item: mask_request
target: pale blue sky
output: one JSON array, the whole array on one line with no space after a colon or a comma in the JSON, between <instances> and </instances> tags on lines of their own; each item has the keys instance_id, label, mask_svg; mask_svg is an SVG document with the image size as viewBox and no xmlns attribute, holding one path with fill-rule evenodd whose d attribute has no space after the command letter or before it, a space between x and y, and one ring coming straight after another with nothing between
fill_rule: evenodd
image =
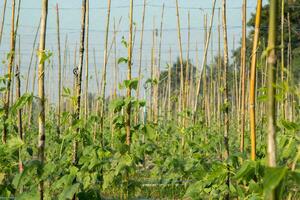
<instances>
[{"instance_id":1,"label":"pale blue sky","mask_svg":"<svg viewBox=\"0 0 300 200\"><path fill-rule=\"evenodd\" d=\"M162 46L162 68L166 67L165 63L169 60L168 50L171 46L173 53L173 61L179 55L177 37L175 0L148 0L147 4L145 28L144 47L143 72L145 77L149 75L147 68L149 64L152 35L153 19L155 16L156 26L159 30L161 13L163 2L166 6L165 10L164 27ZM73 61L74 49L79 40L81 9L81 0L49 0L48 26L47 33L47 41L46 45L47 49L53 49L55 53L57 48L56 39L56 19L55 6L57 2L60 8L61 32L61 46L64 47L64 39L67 33L70 52L70 59L71 65L67 68L73 68ZM203 17L204 13L211 14L212 0L179 0L181 21L183 50L186 58L187 40L187 16L189 11L191 16L191 48L190 57L195 63L195 47L197 42L199 49L199 60L201 61L203 50ZM96 49L96 57L97 67L100 73L103 61L104 32L106 20L106 14L107 0L90 0L90 58L91 90L95 90L95 81L93 61L93 49ZM39 22L40 14L41 0L22 0L21 9L19 33L21 38L22 72L25 77L28 66L35 30ZM122 36L128 37L128 14L129 0L112 0L111 21L110 29L112 32L113 24L113 19L118 20L122 15L122 20L117 40L118 46L118 57L122 56L126 56L127 52L122 46L120 42ZM228 28L229 46L232 50L234 36L238 42L241 35L241 12L242 0L228 0ZM5 58L5 54L9 52L10 6L12 1L8 0L8 6L4 30L3 41L0 47L1 58ZM142 13L142 8L143 0L134 0L134 21L136 22L138 31L141 27ZM138 51L140 32L137 31L135 46L133 74L137 73ZM218 10L216 10L216 15L213 28L213 52L217 51L217 40ZM248 0L248 18L251 12L255 11L256 4L256 0ZM54 73L57 73L57 56L54 52ZM125 77L126 67L120 65L120 73ZM2 17L3 0L0 1L1 15ZM112 71L108 65L108 77L110 77ZM52 76L50 82L56 84L56 79ZM217 0L217 8L221 6L221 1ZM70 86L72 79L69 75L68 81ZM111 54L110 63L113 63L113 54ZM114 37L110 34L109 42ZM3 64L1 67L1 73L3 73ZM112 87L110 83L108 90Z\"/></svg>"}]
</instances>

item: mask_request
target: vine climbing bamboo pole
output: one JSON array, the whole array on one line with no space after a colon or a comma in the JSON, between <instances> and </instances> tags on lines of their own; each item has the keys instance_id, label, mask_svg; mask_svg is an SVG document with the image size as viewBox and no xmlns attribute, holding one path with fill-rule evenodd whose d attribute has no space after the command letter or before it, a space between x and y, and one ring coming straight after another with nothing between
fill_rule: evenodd
<instances>
[{"instance_id":1,"label":"vine climbing bamboo pole","mask_svg":"<svg viewBox=\"0 0 300 200\"><path fill-rule=\"evenodd\" d=\"M133 37L132 33L133 25L133 0L130 0L129 22L129 33L128 52L128 69L127 80L130 81L131 81L132 66L132 41ZM126 108L125 129L126 127L126 144L130 146L131 140L131 104L128 104ZM130 99L131 97L131 89L129 86L127 89L127 98Z\"/></svg>"},{"instance_id":2,"label":"vine climbing bamboo pole","mask_svg":"<svg viewBox=\"0 0 300 200\"><path fill-rule=\"evenodd\" d=\"M19 36L19 41L18 58L19 62L18 63L16 66L16 75L15 73L16 81L16 99L19 99L21 96L21 86L20 75L21 57L20 42L20 38ZM19 108L17 112L18 120L17 118L18 124L18 133L21 140L23 140L23 133L22 116L22 108Z\"/></svg>"},{"instance_id":3,"label":"vine climbing bamboo pole","mask_svg":"<svg viewBox=\"0 0 300 200\"><path fill-rule=\"evenodd\" d=\"M8 72L7 89L5 94L4 109L4 120L3 129L2 142L5 143L6 143L7 139L8 127L7 121L9 116L10 94L11 86L11 81L13 66L14 59L15 53L15 0L12 0L12 8L11 23L10 42L10 50L8 66Z\"/></svg>"},{"instance_id":4,"label":"vine climbing bamboo pole","mask_svg":"<svg viewBox=\"0 0 300 200\"><path fill-rule=\"evenodd\" d=\"M41 26L40 32L39 51L38 77L38 92L39 102L38 100L40 110L38 118L39 129L38 146L38 158L42 164L43 166L45 158L44 160L45 143L46 139L45 130L45 87L44 83L45 79L45 73L44 69L45 61L43 61L43 58L45 54L46 38L47 19L48 9L48 0L42 0ZM40 200L44 200L44 183L42 179L39 183L39 190Z\"/></svg>"},{"instance_id":5,"label":"vine climbing bamboo pole","mask_svg":"<svg viewBox=\"0 0 300 200\"><path fill-rule=\"evenodd\" d=\"M143 51L143 44L144 32L146 11L146 6L147 0L144 0L143 9L142 25L141 34L140 42L139 53L139 60L138 77L138 84L137 91L136 96L137 94L137 99L141 98L140 97L141 81L142 78L141 73L142 67ZM139 112L137 112L135 118L135 123L139 122L138 121L139 116Z\"/></svg>"},{"instance_id":6,"label":"vine climbing bamboo pole","mask_svg":"<svg viewBox=\"0 0 300 200\"><path fill-rule=\"evenodd\" d=\"M87 0L86 13L86 46L85 53L86 51L85 70L85 96L84 113L84 118L86 123L88 117L89 111L89 0Z\"/></svg>"},{"instance_id":7,"label":"vine climbing bamboo pole","mask_svg":"<svg viewBox=\"0 0 300 200\"><path fill-rule=\"evenodd\" d=\"M13 105L14 101L14 88L15 78L14 74L16 73L16 69L14 67L14 63L13 61L12 72L13 70L12 74L13 76L11 78L11 85L10 92L11 90L10 94L11 94L10 100L10 104L9 106ZM16 42L16 38L18 34L18 30L20 18L20 14L21 0L18 0L17 15L15 26L14 39L15 43ZM14 55L15 57L15 53L14 51Z\"/></svg>"},{"instance_id":8,"label":"vine climbing bamboo pole","mask_svg":"<svg viewBox=\"0 0 300 200\"><path fill-rule=\"evenodd\" d=\"M242 84L242 90L241 115L241 126L240 145L240 151L243 152L244 152L244 147L245 127L245 115L246 110L245 106L246 96L245 88L246 90L245 82L247 81L246 78L246 39L247 35L246 30L246 24L247 18L246 20L247 4L247 0L243 0L242 17L242 39L241 58L242 78L241 76Z\"/></svg>"},{"instance_id":9,"label":"vine climbing bamboo pole","mask_svg":"<svg viewBox=\"0 0 300 200\"><path fill-rule=\"evenodd\" d=\"M256 160L256 113L255 105L256 93L255 89L256 85L256 71L257 55L257 51L258 47L260 30L261 18L262 4L262 0L257 0L256 16L255 21L255 25L254 36L252 52L251 62L250 81L250 94L249 98L250 124L251 146L251 158L252 160Z\"/></svg>"},{"instance_id":10,"label":"vine climbing bamboo pole","mask_svg":"<svg viewBox=\"0 0 300 200\"><path fill-rule=\"evenodd\" d=\"M56 4L56 12L57 18L56 16L57 32L57 39L58 57L58 105L57 122L57 131L60 136L61 116L61 98L62 96L61 91L62 87L61 80L61 51L60 34L60 28L59 11L58 4Z\"/></svg>"},{"instance_id":11,"label":"vine climbing bamboo pole","mask_svg":"<svg viewBox=\"0 0 300 200\"><path fill-rule=\"evenodd\" d=\"M104 62L102 74L102 87L101 92L100 117L100 126L101 142L103 145L103 140L104 122L105 103L106 84L107 82L106 80L107 72L108 54L108 40L109 34L108 36L109 30L110 16L111 4L111 0L108 0L108 6L107 13L106 26L104 50Z\"/></svg>"},{"instance_id":12,"label":"vine climbing bamboo pole","mask_svg":"<svg viewBox=\"0 0 300 200\"><path fill-rule=\"evenodd\" d=\"M224 94L224 100L223 104L225 105L224 114L224 145L225 149L224 153L224 157L226 161L229 157L229 110L228 91L227 84L228 86L227 74L229 61L228 60L228 45L227 30L226 1L227 0L222 0L222 22L223 30L224 50L224 69L223 74ZM230 196L230 176L229 171L228 171L226 183L228 190L226 195L225 198L229 200Z\"/></svg>"},{"instance_id":13,"label":"vine climbing bamboo pole","mask_svg":"<svg viewBox=\"0 0 300 200\"><path fill-rule=\"evenodd\" d=\"M20 70L19 66L21 66L21 41L20 37L19 35L18 46L18 64L16 64L16 75L15 73L16 79L16 98L17 100L20 99L21 95L21 87L20 74ZM23 109L21 108L17 110L17 120L18 132L19 138L23 141L24 137L23 130L22 111ZM24 169L22 159L21 153L22 151L22 147L20 147L19 150L19 173L22 173ZM19 190L22 191L22 189Z\"/></svg>"},{"instance_id":14,"label":"vine climbing bamboo pole","mask_svg":"<svg viewBox=\"0 0 300 200\"><path fill-rule=\"evenodd\" d=\"M82 5L81 12L82 10L81 23L80 41L79 56L79 62L77 72L75 78L76 97L75 108L75 120L79 120L80 118L81 103L82 83L82 72L83 68L84 52L85 35L85 31L86 25L85 27L86 19L85 21L86 15L86 5L87 0L82 0ZM78 159L77 156L78 142L75 138L73 149L73 164L77 164ZM76 131L78 135L80 131L80 130L78 127Z\"/></svg>"},{"instance_id":15,"label":"vine climbing bamboo pole","mask_svg":"<svg viewBox=\"0 0 300 200\"><path fill-rule=\"evenodd\" d=\"M2 15L2 19L0 31L0 47L1 45L3 32L4 26L5 17L7 2L7 0L4 0L4 3Z\"/></svg>"}]
</instances>

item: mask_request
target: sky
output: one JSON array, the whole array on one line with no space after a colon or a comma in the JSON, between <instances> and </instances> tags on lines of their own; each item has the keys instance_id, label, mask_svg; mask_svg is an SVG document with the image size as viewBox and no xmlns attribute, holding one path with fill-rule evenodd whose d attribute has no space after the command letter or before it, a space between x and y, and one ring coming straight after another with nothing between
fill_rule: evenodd
<instances>
[{"instance_id":1,"label":"sky","mask_svg":"<svg viewBox=\"0 0 300 200\"><path fill-rule=\"evenodd\" d=\"M66 77L64 77L64 87L72 87L72 70L74 67L75 53L75 49L79 42L80 36L81 0L49 0L49 7L47 27L47 34L46 49L53 52L52 60L54 64L49 64L48 69L48 76L46 76L46 84L48 88L48 94L56 98L54 91L57 85L57 76L58 71L57 60L57 47L56 14L55 7L57 3L59 7L60 25L60 30L62 54L64 53L65 39L67 35L67 44ZM176 5L174 0L147 0L143 53L142 68L144 80L149 77L153 27L160 30L162 6L165 5L165 9L163 23L161 70L165 69L170 59L169 52L171 48L173 61L179 56L177 33ZM212 10L212 0L179 0L179 5L183 51L184 58L187 58L188 34L188 13L190 13L190 59L196 64L196 45L198 46L199 52L198 57L201 64L204 46L204 14L208 14L208 24ZM103 65L103 58L107 8L107 0L90 0L89 56L90 92L96 91L95 66L98 72L98 77L101 77L101 69ZM25 82L30 61L34 37L39 21L41 13L41 0L22 0L18 33L20 40L20 48L17 43L17 51L20 49L21 69L23 82ZM129 4L129 0L111 0L111 15L109 39L109 47L113 38L113 25L115 20L116 28L118 32L116 41L117 45L117 57L127 57L127 51L121 44L122 37L128 38ZM227 0L227 17L229 45L229 50L233 50L233 45L237 46L241 36L242 0ZM134 0L134 14L133 19L136 25L136 30L133 57L133 77L137 76L139 57L139 48L142 20L143 0ZM1 60L5 60L9 49L10 19L11 15L11 0L8 0L3 37L0 49ZM221 6L221 0L217 0L215 17L213 23L211 44L208 55L208 60L217 53L218 41L218 11ZM108 66L108 94L112 87L112 76L115 57L112 52L110 55ZM247 14L248 19L255 10L256 6L256 0L248 0L247 7L248 7ZM120 80L126 78L126 66L119 65ZM5 73L7 69L7 65L1 64L1 74ZM3 0L0 0L0 14L2 17L3 9ZM33 70L31 70L30 77L30 88L32 84ZM76 58L78 63L78 52ZM95 53L95 63L94 60L94 51Z\"/></svg>"}]
</instances>

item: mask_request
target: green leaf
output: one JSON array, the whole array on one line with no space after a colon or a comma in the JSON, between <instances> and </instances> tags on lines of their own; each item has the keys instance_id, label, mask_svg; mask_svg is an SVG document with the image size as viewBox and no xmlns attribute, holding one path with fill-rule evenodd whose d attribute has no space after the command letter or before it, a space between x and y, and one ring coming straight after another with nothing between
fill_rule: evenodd
<instances>
[{"instance_id":1,"label":"green leaf","mask_svg":"<svg viewBox=\"0 0 300 200\"><path fill-rule=\"evenodd\" d=\"M128 63L128 58L122 57L121 56L118 60L118 64L125 63L125 64Z\"/></svg>"},{"instance_id":2,"label":"green leaf","mask_svg":"<svg viewBox=\"0 0 300 200\"><path fill-rule=\"evenodd\" d=\"M236 179L244 179L248 180L252 178L255 173L255 167L254 162L250 161L246 162L245 162L235 176Z\"/></svg>"},{"instance_id":3,"label":"green leaf","mask_svg":"<svg viewBox=\"0 0 300 200\"><path fill-rule=\"evenodd\" d=\"M40 57L40 61L39 64L42 64L49 60L50 58L53 54L52 52L46 50L44 51L38 51L38 56Z\"/></svg>"},{"instance_id":4,"label":"green leaf","mask_svg":"<svg viewBox=\"0 0 300 200\"><path fill-rule=\"evenodd\" d=\"M104 174L103 179L104 183L103 181L103 190L108 189L111 184L113 183L114 179L114 175L111 171L110 173Z\"/></svg>"},{"instance_id":5,"label":"green leaf","mask_svg":"<svg viewBox=\"0 0 300 200\"><path fill-rule=\"evenodd\" d=\"M70 186L67 186L59 196L59 199L62 200L68 199L72 199L74 195L78 190L80 186L80 185L81 184L77 183Z\"/></svg>"},{"instance_id":6,"label":"green leaf","mask_svg":"<svg viewBox=\"0 0 300 200\"><path fill-rule=\"evenodd\" d=\"M285 176L288 170L287 168L283 167L279 168L266 168L265 174L263 182L264 188L267 191L271 191L275 189L278 186Z\"/></svg>"}]
</instances>

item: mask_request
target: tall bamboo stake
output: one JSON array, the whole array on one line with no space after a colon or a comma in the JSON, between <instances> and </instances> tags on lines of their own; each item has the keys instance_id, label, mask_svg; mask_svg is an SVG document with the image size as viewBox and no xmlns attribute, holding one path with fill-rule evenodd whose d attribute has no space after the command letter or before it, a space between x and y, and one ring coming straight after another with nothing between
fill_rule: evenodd
<instances>
[{"instance_id":1,"label":"tall bamboo stake","mask_svg":"<svg viewBox=\"0 0 300 200\"><path fill-rule=\"evenodd\" d=\"M242 78L242 96L241 115L241 128L240 147L240 151L243 152L244 152L244 144L245 126L245 111L246 113L245 106L246 95L245 91L246 85L245 87L246 77L246 36L247 38L246 29L246 24L247 18L246 20L247 4L247 0L243 0L242 19L242 28L243 26L242 35L242 39L241 58L242 75L241 80Z\"/></svg>"},{"instance_id":2,"label":"tall bamboo stake","mask_svg":"<svg viewBox=\"0 0 300 200\"><path fill-rule=\"evenodd\" d=\"M20 50L20 37L19 39L19 54L18 52L19 61L17 65L16 66L16 75L15 73L16 79L16 99L19 99L21 96L21 86L20 75L20 71L21 61L20 63L21 58L19 57L21 57ZM22 108L18 109L18 133L21 140L23 140L23 134L22 117Z\"/></svg>"},{"instance_id":3,"label":"tall bamboo stake","mask_svg":"<svg viewBox=\"0 0 300 200\"><path fill-rule=\"evenodd\" d=\"M133 37L132 33L133 23L133 0L130 0L130 4L129 21L129 33L128 52L128 69L127 80L131 81L132 61L132 41ZM129 145L130 145L131 141L131 106L129 103L126 109L126 117L125 121L126 135L126 144ZM127 98L130 99L131 97L131 87L127 88Z\"/></svg>"},{"instance_id":4,"label":"tall bamboo stake","mask_svg":"<svg viewBox=\"0 0 300 200\"><path fill-rule=\"evenodd\" d=\"M222 10L223 30L224 50L224 70L223 74L224 94L224 104L226 107L224 111L224 148L225 146L224 158L227 160L229 157L229 107L227 82L227 78L228 64L229 63L228 58L228 47L227 30L226 1L227 0L222 0ZM228 193L227 193L225 198L229 200L230 194L229 195L230 187L230 176L228 171L227 179L226 183L228 188Z\"/></svg>"},{"instance_id":5,"label":"tall bamboo stake","mask_svg":"<svg viewBox=\"0 0 300 200\"><path fill-rule=\"evenodd\" d=\"M89 111L89 96L88 98L89 92L89 56L88 58L89 54L89 0L87 0L86 15L86 52L85 50L86 54L85 63L86 64L85 69L85 99L84 112L84 116L86 122L88 117Z\"/></svg>"},{"instance_id":6,"label":"tall bamboo stake","mask_svg":"<svg viewBox=\"0 0 300 200\"><path fill-rule=\"evenodd\" d=\"M30 60L28 68L26 80L25 93L29 92L28 91L29 84L29 80L31 69L33 58L35 54L36 50L36 42L37 40L40 27L40 23L41 25L40 20L38 26L36 30L33 44L31 53Z\"/></svg>"},{"instance_id":7,"label":"tall bamboo stake","mask_svg":"<svg viewBox=\"0 0 300 200\"><path fill-rule=\"evenodd\" d=\"M209 29L208 34L205 40L205 46L204 53L200 70L200 77L202 76L202 72L205 67L206 60L207 58L207 54L209 46L209 45L211 34L212 29L215 10L216 0L212 0L213 2L212 13L210 21ZM200 92L201 84L201 77L198 81L196 91L195 101L193 111L194 117L194 119L196 114L198 106L198 100Z\"/></svg>"},{"instance_id":8,"label":"tall bamboo stake","mask_svg":"<svg viewBox=\"0 0 300 200\"><path fill-rule=\"evenodd\" d=\"M189 107L189 92L190 72L189 60L190 54L190 23L190 12L188 12L188 39L187 52L186 63L185 85L185 94L184 99L185 97L184 103L185 101L185 105L184 107L188 109ZM184 120L184 124L186 127L187 120L187 116L185 116Z\"/></svg>"},{"instance_id":9,"label":"tall bamboo stake","mask_svg":"<svg viewBox=\"0 0 300 200\"><path fill-rule=\"evenodd\" d=\"M58 112L57 117L58 121L57 128L58 134L60 134L61 116L61 96L62 98L61 89L62 86L61 81L61 55L60 32L60 26L59 15L59 11L58 4L56 4L56 12L57 16L56 20L57 28L57 33L58 57Z\"/></svg>"},{"instance_id":10,"label":"tall bamboo stake","mask_svg":"<svg viewBox=\"0 0 300 200\"><path fill-rule=\"evenodd\" d=\"M159 91L158 93L159 89L160 76L161 64L161 55L162 45L163 31L164 13L165 8L165 4L163 4L161 15L160 33L159 40L159 46L158 59L158 63L156 73L156 79L158 80L158 84L156 86L156 95L155 100L156 98L155 109L156 117L154 123L156 123L158 122L159 110Z\"/></svg>"},{"instance_id":11,"label":"tall bamboo stake","mask_svg":"<svg viewBox=\"0 0 300 200\"><path fill-rule=\"evenodd\" d=\"M256 93L255 89L256 85L256 73L257 53L258 45L259 41L260 27L261 16L262 6L262 0L257 0L256 16L255 25L254 36L251 61L250 83L250 96L249 100L250 116L251 146L251 159L254 160L256 159L256 117L255 113L256 113L255 105Z\"/></svg>"},{"instance_id":12,"label":"tall bamboo stake","mask_svg":"<svg viewBox=\"0 0 300 200\"><path fill-rule=\"evenodd\" d=\"M267 150L268 148L268 165L272 167L276 167L276 128L275 105L275 94L276 92L274 86L276 79L274 73L276 66L277 61L276 52L277 25L277 5L278 1L276 0L271 0L270 3L269 29L268 46L268 65L267 88L267 92L268 100L267 107L268 115L267 113L268 125L268 139L267 141L268 145Z\"/></svg>"},{"instance_id":13,"label":"tall bamboo stake","mask_svg":"<svg viewBox=\"0 0 300 200\"><path fill-rule=\"evenodd\" d=\"M8 67L8 71L7 90L5 95L4 110L4 120L3 129L2 142L5 143L6 143L7 140L8 126L7 122L9 114L10 96L11 85L11 81L13 66L14 59L15 53L15 0L12 0L12 9L11 24L10 43L10 50Z\"/></svg>"},{"instance_id":14,"label":"tall bamboo stake","mask_svg":"<svg viewBox=\"0 0 300 200\"><path fill-rule=\"evenodd\" d=\"M184 97L183 99L184 93L184 82L183 63L182 46L181 33L180 18L178 2L178 0L176 0L176 6L177 24L178 42L179 46L179 50L180 72L180 89L179 106L179 112L182 112L184 109Z\"/></svg>"},{"instance_id":15,"label":"tall bamboo stake","mask_svg":"<svg viewBox=\"0 0 300 200\"><path fill-rule=\"evenodd\" d=\"M284 67L285 61L284 54L285 52L284 47L285 49L284 40L284 16L285 4L285 0L281 0L281 80L282 84L284 83L284 79L285 75L284 71L285 65ZM285 114L286 116L285 109L286 100L284 99L281 105L281 113L284 120L285 118Z\"/></svg>"},{"instance_id":16,"label":"tall bamboo stake","mask_svg":"<svg viewBox=\"0 0 300 200\"><path fill-rule=\"evenodd\" d=\"M144 0L143 11L142 23L141 36L140 41L139 56L139 60L138 77L138 82L137 95L136 93L138 100L140 97L141 81L142 77L141 74L142 66L143 50L143 44L144 32L145 22L146 10L146 6L147 0ZM135 123L137 123L138 122L139 112L136 113Z\"/></svg>"},{"instance_id":17,"label":"tall bamboo stake","mask_svg":"<svg viewBox=\"0 0 300 200\"><path fill-rule=\"evenodd\" d=\"M5 16L6 10L7 0L4 0L4 3L2 15L2 19L0 31L0 46L1 46L3 31L4 26Z\"/></svg>"},{"instance_id":18,"label":"tall bamboo stake","mask_svg":"<svg viewBox=\"0 0 300 200\"><path fill-rule=\"evenodd\" d=\"M46 39L47 16L48 12L48 0L42 0L41 26L40 32L39 53L38 77L38 88L39 106L40 110L38 119L39 129L38 150L38 157L43 166L44 160L45 142L46 138L45 131L45 95L44 76L45 78L44 63L43 58L45 53ZM44 182L41 180L39 184L39 188L40 200L44 200Z\"/></svg>"},{"instance_id":19,"label":"tall bamboo stake","mask_svg":"<svg viewBox=\"0 0 300 200\"><path fill-rule=\"evenodd\" d=\"M79 58L78 71L77 69L76 79L75 84L76 82L76 94L75 113L75 120L79 120L80 119L81 101L82 81L83 59L84 61L84 49L85 35L85 31L86 25L85 27L86 19L85 21L86 15L86 1L88 0L82 0L82 8L81 24L80 41ZM73 151L73 163L76 164L77 164L78 159L77 158L77 153L78 143L76 139L75 139ZM80 131L80 130L78 127L76 131L78 135Z\"/></svg>"},{"instance_id":20,"label":"tall bamboo stake","mask_svg":"<svg viewBox=\"0 0 300 200\"><path fill-rule=\"evenodd\" d=\"M111 0L108 0L108 6L106 24L105 42L104 53L104 61L102 81L101 103L100 114L100 120L101 118L100 125L101 138L101 142L103 145L103 141L104 119L105 105L105 101L106 83L107 83L106 78L106 74L108 59L108 40L109 34L108 36L109 30L110 16Z\"/></svg>"},{"instance_id":21,"label":"tall bamboo stake","mask_svg":"<svg viewBox=\"0 0 300 200\"><path fill-rule=\"evenodd\" d=\"M170 46L169 53L169 58L168 73L168 99L167 110L168 108L167 113L167 119L169 119L170 120L172 115L171 114L171 92L172 76L172 50Z\"/></svg>"},{"instance_id":22,"label":"tall bamboo stake","mask_svg":"<svg viewBox=\"0 0 300 200\"><path fill-rule=\"evenodd\" d=\"M113 91L113 98L116 99L117 95L117 85L118 81L117 76L118 67L117 58L117 43L115 39L113 43L114 45L114 76ZM114 21L113 28L114 36L115 38L117 33L116 28L115 19L114 17Z\"/></svg>"}]
</instances>

